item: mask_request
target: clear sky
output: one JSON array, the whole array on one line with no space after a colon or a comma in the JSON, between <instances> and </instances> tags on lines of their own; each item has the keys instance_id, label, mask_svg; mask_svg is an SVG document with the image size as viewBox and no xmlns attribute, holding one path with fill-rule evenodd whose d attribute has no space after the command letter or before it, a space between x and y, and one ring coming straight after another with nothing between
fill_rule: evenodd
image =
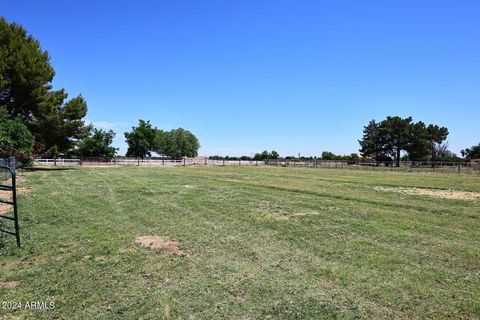
<instances>
[{"instance_id":1,"label":"clear sky","mask_svg":"<svg viewBox=\"0 0 480 320\"><path fill-rule=\"evenodd\" d=\"M89 110L87 118L98 127L111 128L118 133L115 142L122 155L126 150L123 133L140 119L150 120L155 126L164 129L183 127L196 134L202 144L200 155L247 155L266 149L275 149L282 155L319 155L326 150L342 154L357 152L363 126L371 119L381 120L388 115L413 116L414 120L446 126L450 129L449 144L453 152L480 142L480 1L394 0L283 1L279 0L228 1L146 0L129 1L111 0L54 1L50 0L0 0L0 15L25 27L51 55L51 61L57 73L54 82L55 88L65 88L72 97L80 93L87 99Z\"/></svg>"}]
</instances>

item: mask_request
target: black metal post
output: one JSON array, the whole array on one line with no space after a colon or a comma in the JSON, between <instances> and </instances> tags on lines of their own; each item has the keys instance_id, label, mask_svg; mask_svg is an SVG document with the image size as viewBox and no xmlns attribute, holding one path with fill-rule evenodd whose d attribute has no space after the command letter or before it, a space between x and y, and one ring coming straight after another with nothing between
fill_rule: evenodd
<instances>
[{"instance_id":1,"label":"black metal post","mask_svg":"<svg viewBox=\"0 0 480 320\"><path fill-rule=\"evenodd\" d=\"M12 178L12 191L14 211L14 218L15 230L17 246L20 247L21 243L20 242L20 235L18 217L17 201L16 192L16 175L15 171L11 170Z\"/></svg>"}]
</instances>

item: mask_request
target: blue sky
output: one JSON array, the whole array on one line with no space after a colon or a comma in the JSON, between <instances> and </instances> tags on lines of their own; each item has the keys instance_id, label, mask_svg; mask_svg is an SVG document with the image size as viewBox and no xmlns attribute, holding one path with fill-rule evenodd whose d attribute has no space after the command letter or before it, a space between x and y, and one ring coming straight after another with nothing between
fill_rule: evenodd
<instances>
[{"instance_id":1,"label":"blue sky","mask_svg":"<svg viewBox=\"0 0 480 320\"><path fill-rule=\"evenodd\" d=\"M275 149L282 155L317 155L326 150L341 154L356 153L363 126L371 119L381 120L388 115L413 116L414 120L446 126L450 129L449 146L455 152L480 142L480 1L403 0L277 1L156 1L152 0L124 1L117 0L103 1L0 0L0 15L23 25L48 50L56 73L54 88L65 88L72 97L81 93L87 100L89 108L88 120L99 127L112 129L117 132L115 143L123 154L126 150L123 133L140 119L150 120L155 126L165 129L183 127L195 133L202 144L200 155L247 155L266 149Z\"/></svg>"}]
</instances>

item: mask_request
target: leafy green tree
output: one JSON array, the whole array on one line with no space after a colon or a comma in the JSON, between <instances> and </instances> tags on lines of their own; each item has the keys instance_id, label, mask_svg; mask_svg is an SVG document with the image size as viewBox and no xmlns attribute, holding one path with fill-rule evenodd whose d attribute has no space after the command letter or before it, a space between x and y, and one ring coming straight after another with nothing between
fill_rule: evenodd
<instances>
[{"instance_id":1,"label":"leafy green tree","mask_svg":"<svg viewBox=\"0 0 480 320\"><path fill-rule=\"evenodd\" d=\"M20 158L22 162L26 165L31 161L34 142L34 138L26 126L19 117L10 120L8 111L4 107L0 107L0 157L16 156Z\"/></svg>"},{"instance_id":2,"label":"leafy green tree","mask_svg":"<svg viewBox=\"0 0 480 320\"><path fill-rule=\"evenodd\" d=\"M461 151L462 155L468 160L475 159L480 159L480 143L477 145L475 145L469 148L467 148Z\"/></svg>"},{"instance_id":3,"label":"leafy green tree","mask_svg":"<svg viewBox=\"0 0 480 320\"><path fill-rule=\"evenodd\" d=\"M254 156L254 160L265 160L269 159L270 154L269 154L267 150L264 150L264 151L260 153L256 153Z\"/></svg>"},{"instance_id":4,"label":"leafy green tree","mask_svg":"<svg viewBox=\"0 0 480 320\"><path fill-rule=\"evenodd\" d=\"M400 156L402 150L407 150L410 142L410 132L411 128L412 118L410 117L404 119L400 117L396 116L392 117L388 116L381 124L379 133L381 138L384 145L384 150L395 158L396 166L399 167L400 165Z\"/></svg>"},{"instance_id":5,"label":"leafy green tree","mask_svg":"<svg viewBox=\"0 0 480 320\"><path fill-rule=\"evenodd\" d=\"M160 155L166 156L168 151L168 141L167 137L169 133L160 129L156 129L156 133L154 141L154 145L152 151L153 151Z\"/></svg>"},{"instance_id":6,"label":"leafy green tree","mask_svg":"<svg viewBox=\"0 0 480 320\"><path fill-rule=\"evenodd\" d=\"M274 159L278 159L280 156L278 152L274 150L273 149L270 153L266 150L264 150L264 151L260 153L256 153L253 158L255 160L261 160Z\"/></svg>"},{"instance_id":7,"label":"leafy green tree","mask_svg":"<svg viewBox=\"0 0 480 320\"><path fill-rule=\"evenodd\" d=\"M39 106L47 93L51 88L51 82L55 74L54 70L50 64L48 52L42 51L39 42L26 32L23 27L15 23L9 24L4 18L0 18L0 106L5 106L14 119L17 115L22 115L28 127L33 120L40 113Z\"/></svg>"},{"instance_id":8,"label":"leafy green tree","mask_svg":"<svg viewBox=\"0 0 480 320\"><path fill-rule=\"evenodd\" d=\"M428 144L430 149L431 155L431 160L434 161L440 156L437 152L438 146L442 144L444 140L446 140L449 133L447 128L445 127L439 127L438 125L434 125L430 124L426 129L427 135Z\"/></svg>"},{"instance_id":9,"label":"leafy green tree","mask_svg":"<svg viewBox=\"0 0 480 320\"><path fill-rule=\"evenodd\" d=\"M138 127L132 127L132 132L126 132L125 136L128 147L126 155L143 159L146 155L150 156L151 152L156 148L157 138L157 129L152 127L149 121L139 120L139 124Z\"/></svg>"},{"instance_id":10,"label":"leafy green tree","mask_svg":"<svg viewBox=\"0 0 480 320\"><path fill-rule=\"evenodd\" d=\"M381 137L379 133L380 131L380 126L375 120L371 120L364 128L363 133L363 137L359 142L361 147L360 151L363 157L371 157L374 159L378 159L385 155L384 146Z\"/></svg>"},{"instance_id":11,"label":"leafy green tree","mask_svg":"<svg viewBox=\"0 0 480 320\"><path fill-rule=\"evenodd\" d=\"M113 157L118 149L112 146L113 140L115 134L113 130L106 131L99 129L101 130L95 128L89 135L81 140L78 145L78 153L83 157Z\"/></svg>"},{"instance_id":12,"label":"leafy green tree","mask_svg":"<svg viewBox=\"0 0 480 320\"><path fill-rule=\"evenodd\" d=\"M37 141L42 144L46 153L52 156L56 159L59 153L63 153L71 149L79 139L83 138L91 128L86 126L83 119L87 112L87 106L85 101L81 95L66 102L67 94L63 89L61 90L48 92L44 100L39 107L41 111L40 116L36 118L33 124L34 132L37 136Z\"/></svg>"},{"instance_id":13,"label":"leafy green tree","mask_svg":"<svg viewBox=\"0 0 480 320\"><path fill-rule=\"evenodd\" d=\"M423 122L419 121L418 123L411 123L409 131L409 141L406 150L408 154L408 160L424 160L429 156L430 152L430 143L428 137L428 133L427 128Z\"/></svg>"},{"instance_id":14,"label":"leafy green tree","mask_svg":"<svg viewBox=\"0 0 480 320\"><path fill-rule=\"evenodd\" d=\"M335 160L339 157L333 153L328 151L324 151L323 153L322 151L322 157L321 155L322 160Z\"/></svg>"},{"instance_id":15,"label":"leafy green tree","mask_svg":"<svg viewBox=\"0 0 480 320\"><path fill-rule=\"evenodd\" d=\"M157 133L157 142L160 141L160 144L156 147L157 153L161 153L167 156L177 159L184 157L196 157L198 154L198 149L200 148L200 144L198 140L194 134L187 130L179 128L169 131L170 132Z\"/></svg>"}]
</instances>

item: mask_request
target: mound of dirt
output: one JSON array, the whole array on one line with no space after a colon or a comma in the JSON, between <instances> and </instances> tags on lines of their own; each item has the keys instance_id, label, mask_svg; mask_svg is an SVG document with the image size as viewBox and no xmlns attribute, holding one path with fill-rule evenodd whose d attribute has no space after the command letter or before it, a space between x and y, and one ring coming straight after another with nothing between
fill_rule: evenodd
<instances>
[{"instance_id":1,"label":"mound of dirt","mask_svg":"<svg viewBox=\"0 0 480 320\"><path fill-rule=\"evenodd\" d=\"M141 245L155 251L161 251L166 252L173 255L179 256L183 256L184 252L180 248L180 246L178 242L168 239L170 238L159 236L140 236L136 238L135 242Z\"/></svg>"},{"instance_id":2,"label":"mound of dirt","mask_svg":"<svg viewBox=\"0 0 480 320\"><path fill-rule=\"evenodd\" d=\"M5 282L0 282L0 288L11 289L15 289L19 284L19 282L17 281L9 281Z\"/></svg>"},{"instance_id":3,"label":"mound of dirt","mask_svg":"<svg viewBox=\"0 0 480 320\"><path fill-rule=\"evenodd\" d=\"M409 195L413 195L428 196L438 198L458 200L480 200L480 193L467 191L455 190L450 189L448 190L437 189L417 188L391 187L384 187L378 186L373 188L378 191L395 192L404 194Z\"/></svg>"}]
</instances>

